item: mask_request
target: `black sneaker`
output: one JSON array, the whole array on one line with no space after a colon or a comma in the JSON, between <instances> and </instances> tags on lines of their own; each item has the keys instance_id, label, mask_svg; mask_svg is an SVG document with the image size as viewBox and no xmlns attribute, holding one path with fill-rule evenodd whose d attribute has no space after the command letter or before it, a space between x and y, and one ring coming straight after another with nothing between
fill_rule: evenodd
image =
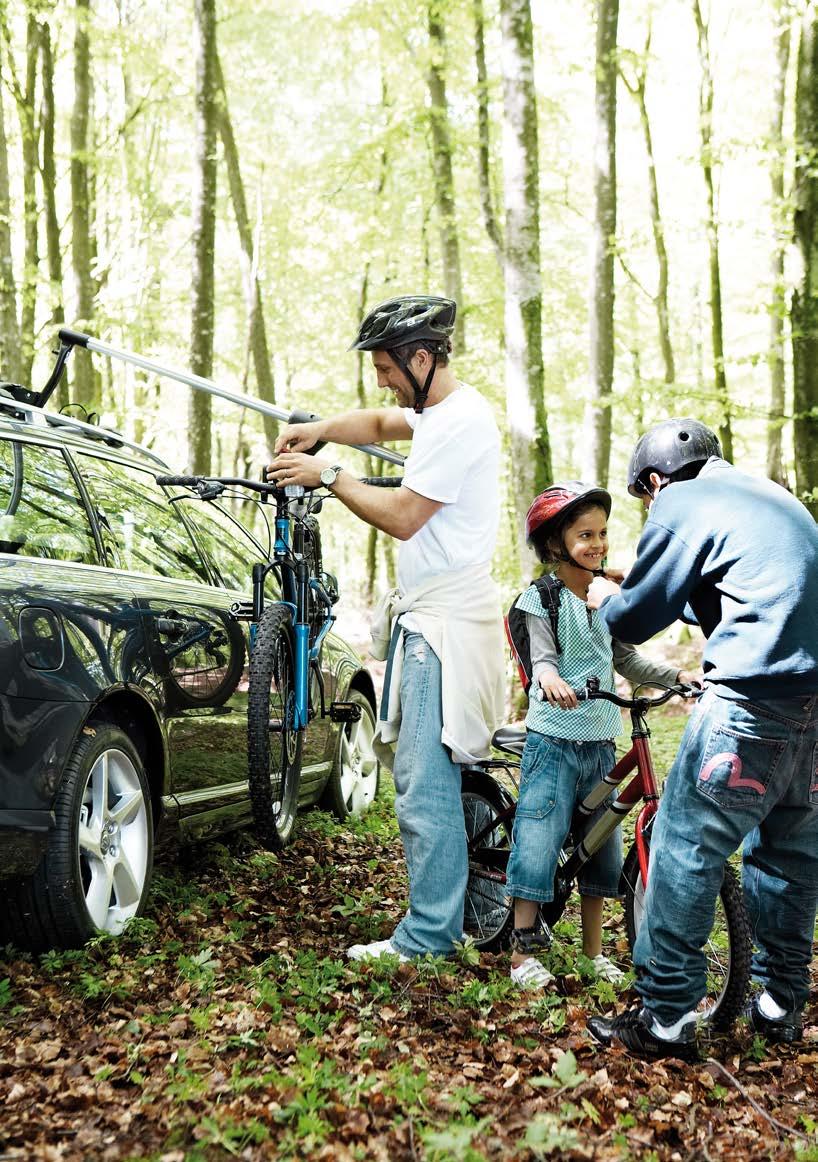
<instances>
[{"instance_id":1,"label":"black sneaker","mask_svg":"<svg viewBox=\"0 0 818 1162\"><path fill-rule=\"evenodd\" d=\"M798 1010L785 1012L781 1017L773 1018L766 1016L759 1007L760 994L751 999L747 1007L746 1015L754 1031L764 1037L771 1043L791 1043L801 1040L803 1028L802 1023L802 1011Z\"/></svg>"},{"instance_id":2,"label":"black sneaker","mask_svg":"<svg viewBox=\"0 0 818 1162\"><path fill-rule=\"evenodd\" d=\"M676 1037L668 1039L658 1037L652 1030L651 1016L639 1005L612 1018L592 1017L587 1023L588 1030L597 1041L607 1047L617 1040L636 1056L649 1059L675 1057L685 1061L699 1060L696 1042L696 1022L692 1020L686 1023Z\"/></svg>"}]
</instances>

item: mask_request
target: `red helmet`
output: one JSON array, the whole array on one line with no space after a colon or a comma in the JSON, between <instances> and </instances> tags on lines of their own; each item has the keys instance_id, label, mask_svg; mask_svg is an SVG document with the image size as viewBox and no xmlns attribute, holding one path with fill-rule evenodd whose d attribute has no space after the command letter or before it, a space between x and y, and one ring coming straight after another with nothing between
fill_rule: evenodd
<instances>
[{"instance_id":1,"label":"red helmet","mask_svg":"<svg viewBox=\"0 0 818 1162\"><path fill-rule=\"evenodd\" d=\"M580 504L592 503L598 504L609 517L612 503L610 494L604 489L577 481L556 482L547 488L535 498L528 511L526 518L526 534L527 542L537 553L542 560L546 537L555 530L558 523L562 524Z\"/></svg>"}]
</instances>

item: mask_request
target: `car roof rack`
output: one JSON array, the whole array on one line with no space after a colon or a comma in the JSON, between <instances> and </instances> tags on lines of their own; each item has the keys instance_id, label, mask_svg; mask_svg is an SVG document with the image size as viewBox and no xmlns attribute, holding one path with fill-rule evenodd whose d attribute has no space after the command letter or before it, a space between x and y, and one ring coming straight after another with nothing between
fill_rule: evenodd
<instances>
[{"instance_id":1,"label":"car roof rack","mask_svg":"<svg viewBox=\"0 0 818 1162\"><path fill-rule=\"evenodd\" d=\"M116 448L126 448L147 456L161 466L166 467L166 463L163 459L146 447L128 440L125 436L111 429L100 427L59 413L49 412L40 407L6 395L4 390L9 386L3 383L0 387L0 412L4 412L19 420L27 422L35 426L45 426L76 431L86 436Z\"/></svg>"},{"instance_id":2,"label":"car roof rack","mask_svg":"<svg viewBox=\"0 0 818 1162\"><path fill-rule=\"evenodd\" d=\"M59 384L67 360L75 346L82 347L91 352L122 361L235 404L285 422L290 421L290 413L265 401L221 387L207 378L168 368L134 353L123 351L103 343L86 334L63 327L58 333L60 343L54 368L44 388L39 392L29 392L19 387L19 394L26 396L20 402L41 409ZM351 445L357 449L375 458L397 465L404 465L405 457L398 453L377 445ZM81 425L97 432L92 425Z\"/></svg>"}]
</instances>

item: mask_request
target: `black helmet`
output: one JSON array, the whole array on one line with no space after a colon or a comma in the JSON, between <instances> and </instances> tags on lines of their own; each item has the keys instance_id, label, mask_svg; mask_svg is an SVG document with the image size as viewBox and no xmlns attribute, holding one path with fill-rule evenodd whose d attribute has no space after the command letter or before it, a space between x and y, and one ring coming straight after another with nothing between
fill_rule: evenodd
<instances>
[{"instance_id":1,"label":"black helmet","mask_svg":"<svg viewBox=\"0 0 818 1162\"><path fill-rule=\"evenodd\" d=\"M628 471L628 490L631 495L638 497L642 495L641 478L650 470L664 476L671 477L681 469L697 463L703 464L711 456L722 457L722 450L717 436L712 430L698 420L684 417L668 419L654 426L639 439L632 454Z\"/></svg>"},{"instance_id":2,"label":"black helmet","mask_svg":"<svg viewBox=\"0 0 818 1162\"><path fill-rule=\"evenodd\" d=\"M451 299L426 295L407 295L384 301L366 316L350 349L367 350L386 350L414 388L414 412L421 414L436 370L438 357L450 351L449 337L453 331L457 304ZM419 384L407 361L397 354L396 348L417 342L422 343L432 354L432 363L423 385Z\"/></svg>"},{"instance_id":3,"label":"black helmet","mask_svg":"<svg viewBox=\"0 0 818 1162\"><path fill-rule=\"evenodd\" d=\"M387 300L373 309L362 322L357 336L350 349L368 350L385 350L419 341L429 341L431 352L443 353L448 350L448 338L453 332L457 305L453 300L441 297L425 295L406 295Z\"/></svg>"}]
</instances>

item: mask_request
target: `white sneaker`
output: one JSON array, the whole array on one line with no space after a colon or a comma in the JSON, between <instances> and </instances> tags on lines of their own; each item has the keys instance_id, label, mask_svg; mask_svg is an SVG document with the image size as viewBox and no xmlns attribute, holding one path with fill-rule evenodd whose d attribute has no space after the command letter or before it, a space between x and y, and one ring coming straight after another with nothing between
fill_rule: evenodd
<instances>
[{"instance_id":1,"label":"white sneaker","mask_svg":"<svg viewBox=\"0 0 818 1162\"><path fill-rule=\"evenodd\" d=\"M400 952L392 943L390 939L364 944L356 944L347 949L346 955L350 959L359 961L380 958L386 956L396 957L401 963L408 962L411 958Z\"/></svg>"},{"instance_id":2,"label":"white sneaker","mask_svg":"<svg viewBox=\"0 0 818 1162\"><path fill-rule=\"evenodd\" d=\"M591 959L592 963L597 976L613 984L620 984L625 981L626 975L618 966L602 953Z\"/></svg>"},{"instance_id":3,"label":"white sneaker","mask_svg":"<svg viewBox=\"0 0 818 1162\"><path fill-rule=\"evenodd\" d=\"M512 982L521 989L532 990L545 988L554 981L554 977L535 957L528 957L519 966L512 966L510 974Z\"/></svg>"}]
</instances>

